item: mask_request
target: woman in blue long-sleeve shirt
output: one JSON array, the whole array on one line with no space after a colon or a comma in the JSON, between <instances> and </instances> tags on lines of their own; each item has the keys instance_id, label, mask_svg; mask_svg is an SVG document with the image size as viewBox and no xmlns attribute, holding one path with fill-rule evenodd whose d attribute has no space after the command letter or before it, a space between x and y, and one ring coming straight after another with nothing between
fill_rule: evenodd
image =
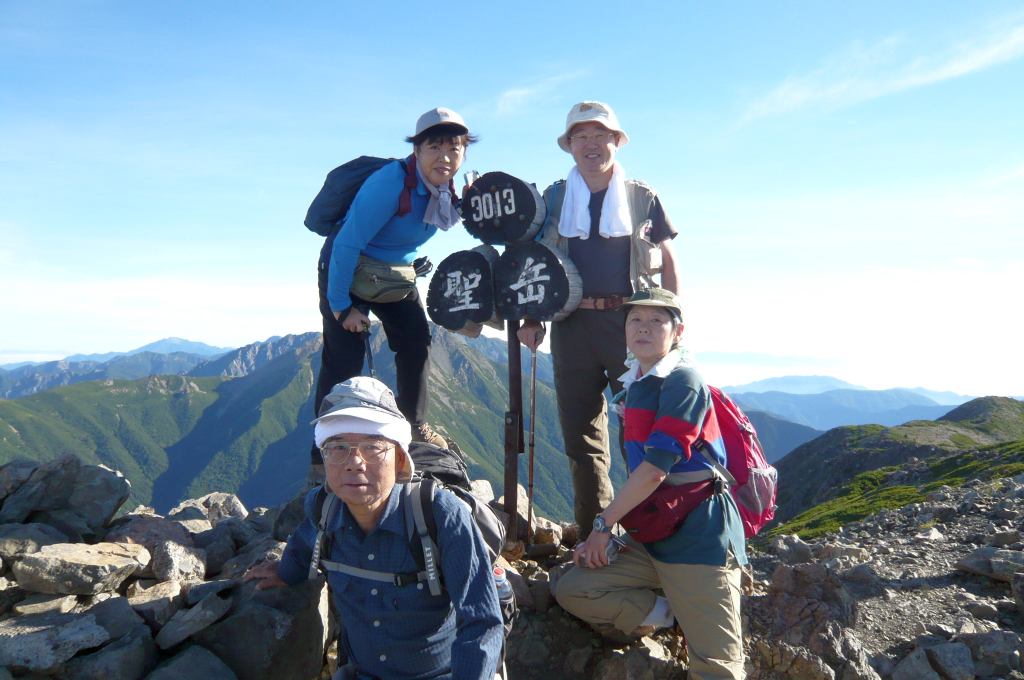
<instances>
[{"instance_id":1,"label":"woman in blue long-sleeve shirt","mask_svg":"<svg viewBox=\"0 0 1024 680\"><path fill-rule=\"evenodd\" d=\"M412 264L420 249L439 229L446 230L459 222L454 179L464 159L467 147L477 140L457 113L440 107L423 114L417 122L415 134L407 138L415 150L405 160L388 163L366 179L354 199L339 230L325 245L320 264L320 307L324 322L324 344L314 406L318 412L323 397L338 383L362 373L365 346L359 334L369 326L368 312L372 311L381 322L390 347L395 353L398 407L413 426L414 440L445 444L427 425L430 332L422 302L414 286L406 298L393 302L373 302L358 297L350 291L360 256L392 264ZM323 469L319 451L313 446L311 477L322 479Z\"/></svg>"}]
</instances>

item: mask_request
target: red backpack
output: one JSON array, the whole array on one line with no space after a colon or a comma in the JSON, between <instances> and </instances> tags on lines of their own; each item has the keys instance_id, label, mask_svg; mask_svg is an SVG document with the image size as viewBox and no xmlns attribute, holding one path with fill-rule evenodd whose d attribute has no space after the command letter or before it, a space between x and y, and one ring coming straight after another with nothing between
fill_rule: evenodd
<instances>
[{"instance_id":1,"label":"red backpack","mask_svg":"<svg viewBox=\"0 0 1024 680\"><path fill-rule=\"evenodd\" d=\"M706 449L706 443L699 439L694 445L715 467L727 480L741 516L746 537L751 538L767 523L774 518L777 483L777 470L768 463L751 422L738 406L718 388L709 386L714 409L727 457L727 469L718 464Z\"/></svg>"}]
</instances>

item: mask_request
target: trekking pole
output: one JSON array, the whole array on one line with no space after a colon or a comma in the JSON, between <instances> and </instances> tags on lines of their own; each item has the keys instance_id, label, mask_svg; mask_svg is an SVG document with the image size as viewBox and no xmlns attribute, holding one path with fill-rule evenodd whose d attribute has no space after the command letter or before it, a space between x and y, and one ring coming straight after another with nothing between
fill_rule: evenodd
<instances>
[{"instance_id":1,"label":"trekking pole","mask_svg":"<svg viewBox=\"0 0 1024 680\"><path fill-rule=\"evenodd\" d=\"M528 523L527 546L532 545L532 536L533 528L532 521L533 515L532 510L534 479L535 426L536 400L536 379L537 359L536 350L534 347L531 358L531 389L529 447L528 497L528 506L527 519Z\"/></svg>"},{"instance_id":2,"label":"trekking pole","mask_svg":"<svg viewBox=\"0 0 1024 680\"><path fill-rule=\"evenodd\" d=\"M374 379L378 379L375 369L372 351L370 342L371 336L368 326L364 325L364 329L360 334L364 341L366 357L367 359L371 374Z\"/></svg>"}]
</instances>

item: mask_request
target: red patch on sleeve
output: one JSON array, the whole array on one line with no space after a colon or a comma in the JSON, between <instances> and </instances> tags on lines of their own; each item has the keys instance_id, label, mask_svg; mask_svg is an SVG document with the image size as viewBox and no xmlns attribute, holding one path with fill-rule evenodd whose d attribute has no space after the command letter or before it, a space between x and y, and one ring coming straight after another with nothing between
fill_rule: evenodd
<instances>
[{"instance_id":1,"label":"red patch on sleeve","mask_svg":"<svg viewBox=\"0 0 1024 680\"><path fill-rule=\"evenodd\" d=\"M680 445L688 461L690 457L690 450L693 443L699 436L700 432L696 426L688 421L670 416L663 416L655 422L653 428L675 439Z\"/></svg>"},{"instance_id":2,"label":"red patch on sleeve","mask_svg":"<svg viewBox=\"0 0 1024 680\"><path fill-rule=\"evenodd\" d=\"M628 407L625 411L625 428L624 437L626 441L635 441L646 442L655 424L655 420L657 415L655 411L634 408L630 409Z\"/></svg>"}]
</instances>

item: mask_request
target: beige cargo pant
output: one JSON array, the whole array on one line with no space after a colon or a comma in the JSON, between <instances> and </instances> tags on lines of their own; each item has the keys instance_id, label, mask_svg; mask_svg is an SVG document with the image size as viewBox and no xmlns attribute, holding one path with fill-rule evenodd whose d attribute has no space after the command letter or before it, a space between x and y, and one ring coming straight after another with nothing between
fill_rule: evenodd
<instances>
[{"instance_id":1,"label":"beige cargo pant","mask_svg":"<svg viewBox=\"0 0 1024 680\"><path fill-rule=\"evenodd\" d=\"M724 679L739 680L745 677L742 638L741 605L741 568L731 554L727 567L665 563L653 560L640 544L630 542L631 548L608 565L597 569L573 568L559 579L556 588L556 599L562 608L589 623L612 626L626 633L632 633L653 609L657 597L653 589L662 588L686 639L690 667L688 677L692 680Z\"/></svg>"}]
</instances>

